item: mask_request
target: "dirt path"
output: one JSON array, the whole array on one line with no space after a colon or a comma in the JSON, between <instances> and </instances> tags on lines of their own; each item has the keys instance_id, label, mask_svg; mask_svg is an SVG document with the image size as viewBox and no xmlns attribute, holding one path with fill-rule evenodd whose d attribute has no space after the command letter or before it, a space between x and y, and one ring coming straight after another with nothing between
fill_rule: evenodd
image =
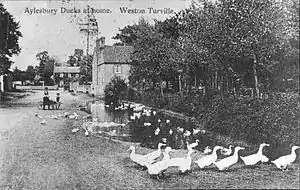
<instances>
[{"instance_id":1,"label":"dirt path","mask_svg":"<svg viewBox=\"0 0 300 190\"><path fill-rule=\"evenodd\" d=\"M37 92L11 103L8 107L0 108L0 189L85 189L159 189L216 188L299 188L299 164L293 164L291 171L286 172L278 171L273 164L259 166L256 168L246 168L241 164L235 165L230 172L221 172L217 171L213 168L206 170L200 170L193 164L191 174L183 176L176 175L176 170L171 169L167 171L168 178L160 182L149 178L146 171L142 171L135 168L135 164L130 161L128 157L128 144L123 144L100 138L92 137L85 137L83 131L73 134L71 131L74 126L78 126L81 123L65 118L60 118L57 120L45 117L54 114L76 111L80 116L87 115L76 110L79 104L84 104L89 98L84 94L73 96L69 93L61 93L63 103L62 110L39 110L36 104L42 98L42 92ZM37 112L46 119L47 124L44 126L40 124L40 120L35 116L35 112ZM138 153L146 153L152 150L138 147ZM54 96L55 92L51 90L50 95Z\"/></svg>"},{"instance_id":2,"label":"dirt path","mask_svg":"<svg viewBox=\"0 0 300 190\"><path fill-rule=\"evenodd\" d=\"M18 189L22 188L27 189L54 189L59 187L59 189L66 189L63 187L81 187L81 182L77 171L78 163L78 156L73 155L76 150L72 151L72 144L74 141L69 141L70 136L68 136L69 132L64 124L67 119L63 118L56 120L46 117L55 114L62 113L66 110L39 110L36 104L42 99L42 92L38 92L10 104L14 106L0 110L0 121L1 125L0 130L0 189L8 188L9 189ZM62 93L62 100L63 102L62 109L66 109L69 111L76 111L80 102L80 97L73 96L68 93ZM34 115L37 111L48 123L44 126L40 124L41 120ZM51 91L50 93L54 95L57 92Z\"/></svg>"}]
</instances>

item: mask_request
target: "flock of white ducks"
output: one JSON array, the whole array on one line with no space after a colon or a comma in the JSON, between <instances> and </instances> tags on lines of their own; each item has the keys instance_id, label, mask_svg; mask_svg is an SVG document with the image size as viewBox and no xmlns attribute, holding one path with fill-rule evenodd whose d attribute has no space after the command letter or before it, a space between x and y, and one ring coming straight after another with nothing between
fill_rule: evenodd
<instances>
[{"instance_id":1,"label":"flock of white ducks","mask_svg":"<svg viewBox=\"0 0 300 190\"><path fill-rule=\"evenodd\" d=\"M139 165L147 168L150 177L155 177L159 180L161 175L164 175L164 172L170 167L177 167L180 174L181 173L186 173L191 171L192 158L191 154L195 152L194 147L199 141L191 144L187 144L188 152L185 157L171 158L169 154L173 149L169 146L165 148L164 153L160 148L166 144L160 143L158 145L158 149L151 153L144 155L138 154L135 152L135 148L136 147L132 146L128 149L131 150L130 159ZM251 166L256 164L259 162L268 162L269 160L262 152L263 148L270 145L263 142L259 147L258 152L254 154L243 157L239 155L239 151L246 148L238 146L234 148L233 155L227 157L222 159L218 160L217 151L220 150L223 155L230 155L232 151L233 146L231 145L228 149L221 146L215 146L213 149L211 154L202 157L195 161L194 161L200 169L213 165L217 167L219 171L228 170L232 166L238 162L239 156L246 166ZM295 150L299 148L299 146L293 146L291 154L283 156L270 162L276 164L274 165L283 171L287 169L287 166L292 164L296 160L296 155ZM163 157L160 161L159 159L162 153ZM190 146L193 144L193 147Z\"/></svg>"}]
</instances>

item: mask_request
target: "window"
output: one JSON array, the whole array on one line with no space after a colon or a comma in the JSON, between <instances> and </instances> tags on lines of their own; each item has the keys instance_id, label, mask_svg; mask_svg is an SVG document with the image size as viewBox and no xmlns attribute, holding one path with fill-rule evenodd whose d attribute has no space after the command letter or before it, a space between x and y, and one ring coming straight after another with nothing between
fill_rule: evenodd
<instances>
[{"instance_id":1,"label":"window","mask_svg":"<svg viewBox=\"0 0 300 190\"><path fill-rule=\"evenodd\" d=\"M114 68L114 72L117 73L121 73L121 65L115 65Z\"/></svg>"}]
</instances>

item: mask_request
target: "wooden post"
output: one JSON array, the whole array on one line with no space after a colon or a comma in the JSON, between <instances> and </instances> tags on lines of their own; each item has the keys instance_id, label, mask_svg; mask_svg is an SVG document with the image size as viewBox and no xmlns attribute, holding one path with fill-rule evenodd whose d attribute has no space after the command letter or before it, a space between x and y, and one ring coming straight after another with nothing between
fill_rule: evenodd
<instances>
[{"instance_id":1,"label":"wooden post","mask_svg":"<svg viewBox=\"0 0 300 190\"><path fill-rule=\"evenodd\" d=\"M254 83L255 93L257 98L259 97L259 93L258 82L257 72L256 68L257 64L257 58L255 54L253 54L253 69Z\"/></svg>"}]
</instances>

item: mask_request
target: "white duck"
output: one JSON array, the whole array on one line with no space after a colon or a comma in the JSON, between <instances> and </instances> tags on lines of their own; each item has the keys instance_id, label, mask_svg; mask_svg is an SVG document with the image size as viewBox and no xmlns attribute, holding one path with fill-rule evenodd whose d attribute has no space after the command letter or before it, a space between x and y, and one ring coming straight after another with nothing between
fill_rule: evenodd
<instances>
[{"instance_id":1,"label":"white duck","mask_svg":"<svg viewBox=\"0 0 300 190\"><path fill-rule=\"evenodd\" d=\"M79 128L76 128L72 129L72 132L75 133L79 131Z\"/></svg>"},{"instance_id":2,"label":"white duck","mask_svg":"<svg viewBox=\"0 0 300 190\"><path fill-rule=\"evenodd\" d=\"M54 115L51 115L50 118L54 119L58 119L58 117Z\"/></svg>"},{"instance_id":3,"label":"white duck","mask_svg":"<svg viewBox=\"0 0 300 190\"><path fill-rule=\"evenodd\" d=\"M217 162L212 163L215 164L218 168L220 170L225 170L223 169L227 170L230 167L238 162L238 151L241 150L246 149L242 147L237 146L239 147L235 147L235 150L233 155L225 158Z\"/></svg>"},{"instance_id":4,"label":"white duck","mask_svg":"<svg viewBox=\"0 0 300 190\"><path fill-rule=\"evenodd\" d=\"M243 161L245 164L246 165L250 166L254 165L260 161L262 160L263 155L262 151L265 146L270 146L269 144L263 143L259 146L259 149L257 153L244 157L240 156L240 157Z\"/></svg>"},{"instance_id":5,"label":"white duck","mask_svg":"<svg viewBox=\"0 0 300 190\"><path fill-rule=\"evenodd\" d=\"M69 115L69 119L75 119L76 116L74 115Z\"/></svg>"},{"instance_id":6,"label":"white duck","mask_svg":"<svg viewBox=\"0 0 300 190\"><path fill-rule=\"evenodd\" d=\"M190 170L192 161L191 154L196 151L192 149L190 150L189 150L186 157L182 158L173 158L168 161L168 165L169 167L174 166L179 168L180 173L184 173Z\"/></svg>"},{"instance_id":7,"label":"white duck","mask_svg":"<svg viewBox=\"0 0 300 190\"><path fill-rule=\"evenodd\" d=\"M281 169L282 171L287 170L287 166L292 164L296 159L296 154L295 150L300 148L299 146L293 146L292 149L291 154L280 157L277 159L273 161L270 161L275 164L277 168Z\"/></svg>"},{"instance_id":8,"label":"white duck","mask_svg":"<svg viewBox=\"0 0 300 190\"><path fill-rule=\"evenodd\" d=\"M173 130L171 128L169 131L170 136L171 135L173 134Z\"/></svg>"},{"instance_id":9,"label":"white duck","mask_svg":"<svg viewBox=\"0 0 300 190\"><path fill-rule=\"evenodd\" d=\"M208 153L212 152L212 151L208 145L207 148L206 146L203 152L204 154L208 154Z\"/></svg>"},{"instance_id":10,"label":"white duck","mask_svg":"<svg viewBox=\"0 0 300 190\"><path fill-rule=\"evenodd\" d=\"M263 154L261 161L263 163L269 162L269 158L268 158L264 155Z\"/></svg>"},{"instance_id":11,"label":"white duck","mask_svg":"<svg viewBox=\"0 0 300 190\"><path fill-rule=\"evenodd\" d=\"M68 117L69 113L67 112L65 112L64 115L66 117Z\"/></svg>"},{"instance_id":12,"label":"white duck","mask_svg":"<svg viewBox=\"0 0 300 190\"><path fill-rule=\"evenodd\" d=\"M154 162L157 158L159 158L162 152L161 149L161 147L166 145L167 144L159 143L158 144L158 149L156 151L146 154L145 157L147 157L148 161L149 159L151 163L153 159Z\"/></svg>"},{"instance_id":13,"label":"white duck","mask_svg":"<svg viewBox=\"0 0 300 190\"><path fill-rule=\"evenodd\" d=\"M160 131L160 128L158 126L154 133L155 135L159 135Z\"/></svg>"},{"instance_id":14,"label":"white duck","mask_svg":"<svg viewBox=\"0 0 300 190\"><path fill-rule=\"evenodd\" d=\"M46 121L44 120L42 120L41 123L42 125L46 125Z\"/></svg>"},{"instance_id":15,"label":"white duck","mask_svg":"<svg viewBox=\"0 0 300 190\"><path fill-rule=\"evenodd\" d=\"M187 137L191 135L191 132L188 130L186 130L183 135L183 136Z\"/></svg>"},{"instance_id":16,"label":"white duck","mask_svg":"<svg viewBox=\"0 0 300 190\"><path fill-rule=\"evenodd\" d=\"M202 130L198 129L193 129L193 135L199 134L198 133Z\"/></svg>"},{"instance_id":17,"label":"white duck","mask_svg":"<svg viewBox=\"0 0 300 190\"><path fill-rule=\"evenodd\" d=\"M223 148L221 152L223 155L227 156L231 155L233 146L231 145L230 144L228 150L227 148Z\"/></svg>"},{"instance_id":18,"label":"white duck","mask_svg":"<svg viewBox=\"0 0 300 190\"><path fill-rule=\"evenodd\" d=\"M43 117L39 115L37 114L39 113L35 113L35 116L39 118L40 119L44 118Z\"/></svg>"},{"instance_id":19,"label":"white duck","mask_svg":"<svg viewBox=\"0 0 300 190\"><path fill-rule=\"evenodd\" d=\"M136 154L135 151L135 147L133 146L129 146L131 147L127 150L131 150L130 159L141 166L146 167L152 164L157 160L154 160L158 157L156 157L153 160L154 156L153 155L154 152L151 153L146 155ZM161 151L159 155L158 158L159 157L161 153ZM155 156L158 156L156 155L154 154Z\"/></svg>"},{"instance_id":20,"label":"white duck","mask_svg":"<svg viewBox=\"0 0 300 190\"><path fill-rule=\"evenodd\" d=\"M170 157L169 153L174 150L172 148L168 146L167 148L166 146L164 153L163 152L163 157L162 161L169 160L170 158Z\"/></svg>"},{"instance_id":21,"label":"white duck","mask_svg":"<svg viewBox=\"0 0 300 190\"><path fill-rule=\"evenodd\" d=\"M151 164L147 162L144 163L148 170L148 172L150 176L151 177L155 177L159 180L160 180L159 177L160 174L164 174L164 173L168 168L169 167L168 162L170 160L164 160Z\"/></svg>"},{"instance_id":22,"label":"white duck","mask_svg":"<svg viewBox=\"0 0 300 190\"><path fill-rule=\"evenodd\" d=\"M190 144L187 142L187 149L189 150L195 148L197 146L198 146L199 141L197 138L195 142Z\"/></svg>"},{"instance_id":23,"label":"white duck","mask_svg":"<svg viewBox=\"0 0 300 190\"><path fill-rule=\"evenodd\" d=\"M177 130L180 132L183 132L184 130L184 128L178 127L177 126Z\"/></svg>"},{"instance_id":24,"label":"white duck","mask_svg":"<svg viewBox=\"0 0 300 190\"><path fill-rule=\"evenodd\" d=\"M208 155L201 158L196 161L194 161L201 169L205 167L209 166L214 162L217 160L217 152L219 149L223 149L223 147L219 146L215 146L211 155Z\"/></svg>"},{"instance_id":25,"label":"white duck","mask_svg":"<svg viewBox=\"0 0 300 190\"><path fill-rule=\"evenodd\" d=\"M133 146L129 146L131 147L127 150L131 150L130 157L131 160L136 163L142 166L145 166L145 161L144 163L145 158L144 155L138 154L135 153L135 147Z\"/></svg>"}]
</instances>

